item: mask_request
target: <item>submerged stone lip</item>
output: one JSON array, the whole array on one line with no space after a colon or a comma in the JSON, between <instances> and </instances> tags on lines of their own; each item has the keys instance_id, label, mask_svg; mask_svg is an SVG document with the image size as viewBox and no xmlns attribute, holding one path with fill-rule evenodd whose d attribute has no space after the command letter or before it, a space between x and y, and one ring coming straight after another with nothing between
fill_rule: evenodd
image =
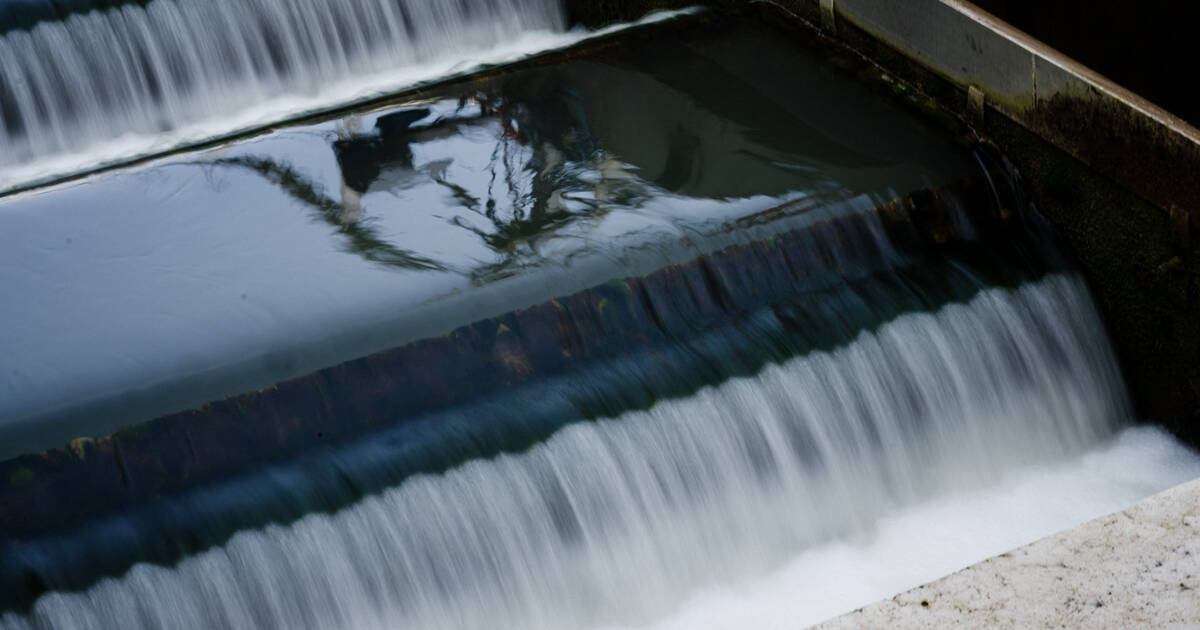
<instances>
[{"instance_id":1,"label":"submerged stone lip","mask_svg":"<svg viewBox=\"0 0 1200 630\"><path fill-rule=\"evenodd\" d=\"M430 91L418 98L309 125L283 128L251 140L4 201L0 265L18 272L5 281L26 299L12 302L11 329L30 333L0 337L8 362L0 380L14 394L0 399L0 459L59 445L79 435L101 436L125 426L300 376L313 371L602 282L612 276L635 276L742 239L728 222L792 198L808 198L819 215L864 208L910 191L955 181L972 166L961 144L831 67L804 42L750 20L688 20L682 28L634 29L618 44L573 58ZM758 55L768 47L775 64L760 69ZM791 69L794 81L779 82L776 67ZM497 161L500 151L521 159Z\"/></svg>"},{"instance_id":2,"label":"submerged stone lip","mask_svg":"<svg viewBox=\"0 0 1200 630\"><path fill-rule=\"evenodd\" d=\"M832 219L756 242L735 246L640 277L620 280L327 369L262 390L126 428L109 437L76 439L65 447L0 463L0 526L14 561L2 579L9 585L3 606L21 608L46 589L81 588L97 578L95 566L64 569L48 558L74 547L59 541L29 557L19 549L68 536L74 528L109 515L163 506L174 497L308 454L332 452L350 441L456 411L468 450L484 454L527 447L495 435L502 427L486 427L488 445L471 436L471 426L490 422L471 406L488 399L533 400L520 440L539 440L566 421L614 415L650 404L655 398L685 396L700 386L735 375L755 373L766 362L852 339L857 333L908 310L932 308L942 301L965 299L986 285L1016 283L1051 270L1024 253L1025 228L987 200L990 190L977 185L919 193L867 212ZM105 561L101 574L120 572L136 561L171 562L183 549L176 543L154 552L145 541L130 541L132 555ZM654 365L691 361L704 365L693 383L656 381ZM613 360L643 366L623 378L643 381L622 385L582 375ZM453 464L454 456L425 454L398 465L433 471ZM233 531L200 531L178 522L200 548L219 543ZM891 297L857 314L847 306L879 291ZM338 503L379 489L359 486L356 479ZM711 344L702 338L723 329L738 342ZM755 313L767 313L779 330L756 328ZM971 215L972 230L958 213L965 205L984 209ZM963 264L974 269L972 277L948 281ZM944 269L937 262L948 256L959 261ZM55 566L59 578L44 576L48 566ZM840 307L822 303L852 298ZM59 558L64 564L79 563L80 558Z\"/></svg>"}]
</instances>

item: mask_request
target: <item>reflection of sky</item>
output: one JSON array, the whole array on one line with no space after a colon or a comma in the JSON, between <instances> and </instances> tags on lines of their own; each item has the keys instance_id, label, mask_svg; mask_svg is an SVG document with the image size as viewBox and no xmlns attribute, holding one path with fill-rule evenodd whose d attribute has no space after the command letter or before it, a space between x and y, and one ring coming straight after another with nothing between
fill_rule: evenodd
<instances>
[{"instance_id":1,"label":"reflection of sky","mask_svg":"<svg viewBox=\"0 0 1200 630\"><path fill-rule=\"evenodd\" d=\"M768 33L736 29L691 44L635 42L591 59L504 76L437 100L277 132L226 147L6 200L0 206L0 283L4 328L0 336L0 412L13 436L22 420L120 394L119 402L78 413L91 423L58 430L41 426L38 447L205 402L590 286L606 279L642 273L749 236L725 233L734 220L799 198L832 212L865 207L920 187L960 176L958 154L934 134ZM389 113L429 107L429 116L388 129ZM354 153L339 162L334 145Z\"/></svg>"}]
</instances>

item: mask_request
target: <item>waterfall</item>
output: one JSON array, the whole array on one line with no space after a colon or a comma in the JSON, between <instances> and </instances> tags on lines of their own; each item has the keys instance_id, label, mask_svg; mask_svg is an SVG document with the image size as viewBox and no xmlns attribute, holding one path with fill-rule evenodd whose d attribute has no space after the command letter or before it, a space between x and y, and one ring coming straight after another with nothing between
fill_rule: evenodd
<instances>
[{"instance_id":1,"label":"waterfall","mask_svg":"<svg viewBox=\"0 0 1200 630\"><path fill-rule=\"evenodd\" d=\"M15 317L11 390L27 397L30 414L68 403L93 432L55 449L45 437L67 429L30 422L39 450L0 461L0 630L60 628L242 628L585 629L652 626L719 589L774 575L798 558L869 537L898 514L987 492L1019 476L1086 459L1127 435L1132 412L1102 323L1083 280L1059 252L1006 161L987 148L951 151L934 131L874 106L876 94L827 79L826 59L797 55L775 30L706 20L688 37L635 37L587 56L422 92L419 100L313 124L4 202L12 255L0 261L3 285L33 307ZM559 30L565 18L556 0L141 0L0 35L0 188L69 157L90 168L119 143L182 137L209 124L244 130L247 111L296 112L334 92L355 90L395 71L440 75L531 34ZM1096 517L1108 503L1081 497L1070 518ZM1134 490L1161 489L1167 474Z\"/></svg>"},{"instance_id":2,"label":"waterfall","mask_svg":"<svg viewBox=\"0 0 1200 630\"><path fill-rule=\"evenodd\" d=\"M0 147L0 170L68 153L77 153L103 142L169 132L188 125L229 116L266 101L293 98L340 86L339 91L352 91L347 82L378 73L420 66L448 56L456 60L514 40L527 32L560 30L564 19L558 0L155 0L143 6L135 3L39 23L30 30L12 30L0 37Z\"/></svg>"},{"instance_id":3,"label":"waterfall","mask_svg":"<svg viewBox=\"0 0 1200 630\"><path fill-rule=\"evenodd\" d=\"M142 564L80 592L52 592L40 598L27 616L12 611L1 618L3 628L238 627L574 628L600 623L642 623L714 579L758 573L806 547L864 527L889 509L953 489L984 485L1006 470L1080 453L1110 434L1127 416L1120 379L1086 287L1073 275L1056 273L1011 289L989 288L967 302L900 316L838 347L807 353L704 389L689 398L665 400L615 417L569 425L527 451L467 462L440 475L419 475L331 514L313 513L294 523L242 531L223 544L168 566Z\"/></svg>"}]
</instances>

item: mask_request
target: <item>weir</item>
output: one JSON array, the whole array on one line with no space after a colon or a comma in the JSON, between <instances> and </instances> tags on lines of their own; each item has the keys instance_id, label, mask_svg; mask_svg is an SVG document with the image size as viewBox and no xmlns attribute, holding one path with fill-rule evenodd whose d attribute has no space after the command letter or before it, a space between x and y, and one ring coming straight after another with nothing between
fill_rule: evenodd
<instances>
[{"instance_id":1,"label":"weir","mask_svg":"<svg viewBox=\"0 0 1200 630\"><path fill-rule=\"evenodd\" d=\"M640 278L611 283L327 370L276 387L120 431L110 438L74 441L68 448L0 463L0 477L29 480L9 487L3 498L3 529L18 543L9 556L9 594L18 594L23 576L57 574L50 582L91 580L96 571L120 570L135 561L173 561L184 549L205 549L244 527L298 519L311 509L336 509L418 473L444 471L468 459L522 450L574 422L618 416L737 378L748 378L789 357L833 351L913 310L942 310L959 301L977 302L989 283L1010 288L1063 270L1039 253L1039 241L997 217L991 187L979 194L923 194L861 214L853 214L731 248ZM910 407L909 431L953 413L928 406L975 404L971 396L950 403L920 392L923 383L903 363L888 369L887 395ZM384 434L284 467L171 500L165 497L315 449L322 451L355 436L380 431ZM1101 405L1093 414L1103 422L1074 429L1096 438L1120 423L1121 397L1099 401L1095 391L1070 404ZM1086 319L1089 307L1074 281L1054 280L1047 300ZM1102 391L1120 391L1104 354L1093 360L1067 358L1075 371L1097 370ZM878 407L858 438L874 442L894 427ZM792 448L805 457L817 446L808 430L793 425ZM79 565L79 550L102 545L106 562ZM1038 336L1038 346L1063 343L1034 328L1005 334ZM1071 325L1095 333L1098 323L1081 321ZM992 209L965 214L963 202ZM98 516L110 516L96 525L73 530ZM828 453L812 465L828 465ZM1002 352L1028 352L1013 346Z\"/></svg>"},{"instance_id":2,"label":"weir","mask_svg":"<svg viewBox=\"0 0 1200 630\"><path fill-rule=\"evenodd\" d=\"M245 109L276 101L293 108L306 101L347 101L363 97L362 86L383 75L399 77L382 83L403 83L406 68L420 76L420 67L446 63L448 67L472 60L470 56L516 40L529 33L561 31L563 19L559 4L552 0L451 1L415 0L396 3L388 0L159 0L147 3L101 4L86 12L65 6L62 19L44 20L0 34L0 146L0 185L13 185L3 173L33 161L54 163L61 156L88 152L99 145L125 145L116 154L159 146L135 139L198 128L233 129L260 121L242 116ZM7 5L11 12L29 15L23 5Z\"/></svg>"},{"instance_id":3,"label":"weir","mask_svg":"<svg viewBox=\"0 0 1200 630\"><path fill-rule=\"evenodd\" d=\"M1059 519L1076 523L1200 473L1200 458L1163 435L1139 432L1104 324L1084 280L1006 157L896 88L863 82L860 68L794 32L733 13L642 26L607 40L265 130L246 138L0 199L0 283L8 294L0 352L0 628L210 627L657 628L722 588L778 578L822 553L882 537L897 517L1011 487L1012 480L1097 460L1126 469L1132 479L1063 503ZM24 101L0 92L5 114L35 104L4 128L33 161L130 132L156 136L207 117L231 117L265 95L343 80L360 84L382 69L495 48L524 33L562 29L566 13L556 2L471 3L367 0L213 3L158 0L13 24L0 41L0 69L19 68ZM131 55L100 64L157 89L105 97L65 71L71 55L42 55L37 68L22 59L69 43L73 53L132 41ZM84 140L36 146L25 119L45 124L39 134ZM209 40L179 36L201 24L229 24ZM958 551L951 569L978 558Z\"/></svg>"},{"instance_id":4,"label":"weir","mask_svg":"<svg viewBox=\"0 0 1200 630\"><path fill-rule=\"evenodd\" d=\"M104 582L82 594L43 597L30 624L98 626L124 625L354 627L402 624L415 627L584 627L588 621L634 621L654 614L673 597L664 591L770 566L774 558L873 519L880 506L903 504L953 486L982 483L1000 468L1075 453L1108 432L1123 410L1109 399L1115 384L1109 356L1095 356L1086 338L1099 330L1078 282L1055 276L1013 291L997 290L933 314L904 316L830 353L819 352L646 409L565 429L530 451L466 465L436 477L418 477L328 516L313 514L289 526L242 532L225 544L164 569L142 565L120 580ZM1035 350L1041 342L1062 353L1053 359ZM1066 316L1062 329L1046 322ZM133 610L121 602L148 602Z\"/></svg>"}]
</instances>

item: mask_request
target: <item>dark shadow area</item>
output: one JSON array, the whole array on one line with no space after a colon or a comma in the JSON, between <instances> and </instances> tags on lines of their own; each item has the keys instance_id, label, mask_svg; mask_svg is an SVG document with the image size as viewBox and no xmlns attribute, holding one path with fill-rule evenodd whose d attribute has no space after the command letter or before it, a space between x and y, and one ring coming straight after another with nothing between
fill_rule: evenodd
<instances>
[{"instance_id":1,"label":"dark shadow area","mask_svg":"<svg viewBox=\"0 0 1200 630\"><path fill-rule=\"evenodd\" d=\"M1200 14L1200 3L1175 0L1147 0L1136 2L1121 2L1110 0L974 0L975 4L1145 98L1195 125L1200 125L1200 100L1194 78L1200 75L1200 56L1196 49L1196 31Z\"/></svg>"},{"instance_id":2,"label":"dark shadow area","mask_svg":"<svg viewBox=\"0 0 1200 630\"><path fill-rule=\"evenodd\" d=\"M145 5L149 0L0 0L0 35L13 30L29 30L42 21L61 20L78 13L84 13L95 10L105 10L129 4Z\"/></svg>"}]
</instances>

